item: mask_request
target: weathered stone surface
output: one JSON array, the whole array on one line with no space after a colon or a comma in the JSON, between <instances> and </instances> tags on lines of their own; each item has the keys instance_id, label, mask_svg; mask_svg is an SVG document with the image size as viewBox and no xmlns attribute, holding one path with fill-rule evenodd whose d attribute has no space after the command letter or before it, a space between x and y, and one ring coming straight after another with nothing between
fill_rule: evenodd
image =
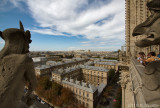
<instances>
[{"instance_id":1,"label":"weathered stone surface","mask_svg":"<svg viewBox=\"0 0 160 108\"><path fill-rule=\"evenodd\" d=\"M25 32L23 26L21 22L20 23L20 29L17 29L13 28L7 29L2 32L0 32L0 35L5 42L5 45L3 49L1 50L0 55L0 108L28 108L27 104L26 104L30 96L31 92L32 92L36 85L36 79L34 69L34 65L32 59L33 58L28 57L27 53L29 52L29 43L31 43L30 37L30 32L28 31ZM27 93L26 93L24 97L24 101L21 100L21 99L24 94L24 87L26 82L29 82L29 89Z\"/></svg>"},{"instance_id":2,"label":"weathered stone surface","mask_svg":"<svg viewBox=\"0 0 160 108\"><path fill-rule=\"evenodd\" d=\"M146 69L146 71L144 71L145 73L143 76L143 81L146 88L152 91L157 90L160 86L160 79L159 81L160 77L160 61L154 61L150 63L145 67Z\"/></svg>"},{"instance_id":3,"label":"weathered stone surface","mask_svg":"<svg viewBox=\"0 0 160 108\"><path fill-rule=\"evenodd\" d=\"M160 1L158 0L153 0L147 3L148 8L151 12L152 13L151 15L146 21L141 24L137 25L133 32L133 36L143 35L147 35L148 37L137 42L136 43L137 46L140 47L144 47L154 45L159 45L160 43ZM160 79L160 61L155 61L150 63L145 67L146 69L142 79L146 88L152 91L155 90L157 90L159 88L160 84L159 77Z\"/></svg>"},{"instance_id":4,"label":"weathered stone surface","mask_svg":"<svg viewBox=\"0 0 160 108\"><path fill-rule=\"evenodd\" d=\"M147 37L140 40L135 43L137 47L145 47L153 45L160 45L160 0L153 0L147 3L148 10L149 9L151 13L151 14L147 19L146 21L142 23L135 27L134 31L133 32L133 36L146 35ZM143 67L141 67L137 68L138 72L139 76L140 74L140 78L142 81L142 85L140 86L139 87L143 88L141 89L144 96L144 101L145 99L146 103L151 105L156 104L159 108L160 98L160 65L160 61L152 61L154 62L150 62L147 66ZM137 65L138 63L134 64Z\"/></svg>"},{"instance_id":5,"label":"weathered stone surface","mask_svg":"<svg viewBox=\"0 0 160 108\"><path fill-rule=\"evenodd\" d=\"M134 31L133 32L133 36L145 35L148 37L143 39L142 39L136 42L136 46L141 47L146 47L152 45L160 45L160 1L158 0L152 0L151 2L147 3L147 6L151 13L151 14L147 19L146 21L142 23L135 27Z\"/></svg>"}]
</instances>

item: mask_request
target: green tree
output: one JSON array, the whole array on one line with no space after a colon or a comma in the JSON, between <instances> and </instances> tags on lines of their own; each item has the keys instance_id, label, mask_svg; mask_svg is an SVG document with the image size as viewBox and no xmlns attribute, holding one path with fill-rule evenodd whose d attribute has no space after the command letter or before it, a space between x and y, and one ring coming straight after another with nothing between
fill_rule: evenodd
<instances>
[{"instance_id":1,"label":"green tree","mask_svg":"<svg viewBox=\"0 0 160 108\"><path fill-rule=\"evenodd\" d=\"M63 87L59 84L55 83L57 82L52 82L52 91L54 96L59 96L61 94L61 90Z\"/></svg>"},{"instance_id":2,"label":"green tree","mask_svg":"<svg viewBox=\"0 0 160 108\"><path fill-rule=\"evenodd\" d=\"M122 91L121 87L119 87L116 93L115 99L117 100L114 104L114 108L121 108L122 104Z\"/></svg>"},{"instance_id":3,"label":"green tree","mask_svg":"<svg viewBox=\"0 0 160 108\"><path fill-rule=\"evenodd\" d=\"M50 81L48 76L45 76L38 79L38 84L39 84L46 90L51 88L52 84L52 82Z\"/></svg>"},{"instance_id":4,"label":"green tree","mask_svg":"<svg viewBox=\"0 0 160 108\"><path fill-rule=\"evenodd\" d=\"M115 74L115 70L114 69L110 69L109 72L108 78L109 82L112 80Z\"/></svg>"},{"instance_id":5,"label":"green tree","mask_svg":"<svg viewBox=\"0 0 160 108\"><path fill-rule=\"evenodd\" d=\"M68 105L73 103L74 99L74 97L72 91L68 90L70 89L64 88L61 90L61 98L63 102L63 103Z\"/></svg>"}]
</instances>

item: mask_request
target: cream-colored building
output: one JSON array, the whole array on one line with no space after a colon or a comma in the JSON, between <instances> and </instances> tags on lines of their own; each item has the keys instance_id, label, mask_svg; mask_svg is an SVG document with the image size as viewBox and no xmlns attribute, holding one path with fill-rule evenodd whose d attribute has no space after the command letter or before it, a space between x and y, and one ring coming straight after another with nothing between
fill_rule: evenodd
<instances>
[{"instance_id":1,"label":"cream-colored building","mask_svg":"<svg viewBox=\"0 0 160 108\"><path fill-rule=\"evenodd\" d=\"M107 84L108 74L109 69L107 69L103 67L98 67L94 66L93 67L94 63L93 61L83 60L79 59L79 60L62 63L58 62L59 63L52 61L47 62L48 65L43 65L35 68L36 74L38 76L51 75L53 81L54 81L60 84L65 87L70 89L74 94L76 98L79 103L84 105L87 108L95 108L98 101L97 101L104 88L105 88Z\"/></svg>"},{"instance_id":2,"label":"cream-colored building","mask_svg":"<svg viewBox=\"0 0 160 108\"><path fill-rule=\"evenodd\" d=\"M52 67L47 65L41 65L36 67L35 66L35 70L36 76L41 76L50 75L52 70Z\"/></svg>"},{"instance_id":3,"label":"cream-colored building","mask_svg":"<svg viewBox=\"0 0 160 108\"><path fill-rule=\"evenodd\" d=\"M50 75L53 73L50 73L54 71L56 73L55 70L64 69L72 68L73 67L74 68L78 65L82 65L90 63L91 62L86 62L90 59L75 59L74 61L66 62L62 62L48 61L47 60L46 65L37 65L39 66L35 67L35 71L37 76ZM67 75L65 73L62 77L63 79L63 76ZM75 74L72 74L72 71L69 75L71 74L73 75ZM55 74L56 75L58 76L58 74Z\"/></svg>"},{"instance_id":4,"label":"cream-colored building","mask_svg":"<svg viewBox=\"0 0 160 108\"><path fill-rule=\"evenodd\" d=\"M88 84L91 84L97 86L103 83L103 84L107 84L107 78L103 77L99 77L87 74L83 74L82 77L84 81Z\"/></svg>"},{"instance_id":5,"label":"cream-colored building","mask_svg":"<svg viewBox=\"0 0 160 108\"><path fill-rule=\"evenodd\" d=\"M76 77L81 75L81 69L78 65L77 67L74 67L66 69L61 69L63 68L56 70L52 71L52 80L57 81L55 82L60 82L63 80L61 79L67 78L71 78L69 77L75 78L73 77L77 78Z\"/></svg>"},{"instance_id":6,"label":"cream-colored building","mask_svg":"<svg viewBox=\"0 0 160 108\"><path fill-rule=\"evenodd\" d=\"M98 95L98 88L89 84L88 86L86 83L78 81L74 81L73 79L64 78L66 79L62 80L62 85L65 87L70 89L74 94L76 98L78 103L82 104L87 108L95 108L97 103Z\"/></svg>"},{"instance_id":7,"label":"cream-colored building","mask_svg":"<svg viewBox=\"0 0 160 108\"><path fill-rule=\"evenodd\" d=\"M63 80L61 79L67 78L71 78L76 79L83 80L88 84L92 84L96 86L97 86L103 83L103 84L107 84L107 80L108 72L109 70L102 67L89 66L85 65L77 65L77 66L65 69L61 69L63 68L53 71L52 72L52 80L57 81L55 82L60 82Z\"/></svg>"},{"instance_id":8,"label":"cream-colored building","mask_svg":"<svg viewBox=\"0 0 160 108\"><path fill-rule=\"evenodd\" d=\"M90 108L95 108L97 103L98 96L102 93L103 89L105 88L107 84L107 80L108 72L110 70L100 67L90 66L88 65L94 63L92 62L88 61L90 62L85 63L85 65L76 65L76 66L65 69L59 69L52 72L52 80L56 81L57 82L63 86L70 89L74 94L78 102L84 105L85 107ZM78 79L82 80L80 81L76 80Z\"/></svg>"},{"instance_id":9,"label":"cream-colored building","mask_svg":"<svg viewBox=\"0 0 160 108\"><path fill-rule=\"evenodd\" d=\"M96 62L95 61L94 66L98 67L102 67L108 69L113 69L118 70L118 65L114 64L116 63L109 62L111 63L107 62Z\"/></svg>"},{"instance_id":10,"label":"cream-colored building","mask_svg":"<svg viewBox=\"0 0 160 108\"><path fill-rule=\"evenodd\" d=\"M103 83L103 84L107 84L107 80L108 72L110 70L101 67L89 66L83 66L82 69L83 77L86 83L87 81L88 84L92 84L96 86L97 86Z\"/></svg>"}]
</instances>

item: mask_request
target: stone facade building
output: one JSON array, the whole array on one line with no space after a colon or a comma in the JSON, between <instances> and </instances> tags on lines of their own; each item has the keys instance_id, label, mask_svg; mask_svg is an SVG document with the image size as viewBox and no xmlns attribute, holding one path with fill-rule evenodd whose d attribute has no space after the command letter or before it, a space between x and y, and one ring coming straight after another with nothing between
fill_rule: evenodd
<instances>
[{"instance_id":1,"label":"stone facade building","mask_svg":"<svg viewBox=\"0 0 160 108\"><path fill-rule=\"evenodd\" d=\"M78 103L82 104L87 108L95 108L97 102L98 96L98 88L89 84L88 86L86 83L75 80L77 81L75 81L72 79L64 78L66 79L62 80L62 85L65 87L70 89L74 94L78 102Z\"/></svg>"},{"instance_id":2,"label":"stone facade building","mask_svg":"<svg viewBox=\"0 0 160 108\"><path fill-rule=\"evenodd\" d=\"M102 67L107 69L111 69L118 70L118 65L114 64L116 63L109 62L111 63L105 62L96 62L95 61L94 66L98 67Z\"/></svg>"},{"instance_id":3,"label":"stone facade building","mask_svg":"<svg viewBox=\"0 0 160 108\"><path fill-rule=\"evenodd\" d=\"M141 40L141 39L147 37L144 35L133 37L132 33L136 26L144 22L151 14L146 5L150 0L125 0L126 2L126 29L126 55L124 51L121 55L125 55L125 57L125 59L120 59L121 63L119 63L119 67L121 70L121 74L119 83L121 84L122 90L122 108L148 108L146 107L153 108L159 108L160 106L160 94L159 92L160 88L158 87L155 89L151 88L154 86L158 86L156 84L159 80L157 81L156 77L159 78L159 71L156 71L156 67L157 69L159 65L153 64L155 63L159 63L159 61L152 62L148 65L145 66L140 63L135 59L136 55L140 52L144 52L147 56L147 54L152 51L157 53L155 54L159 54L159 45L149 45L151 46L141 48L136 46L135 43L136 41ZM149 71L153 70L155 69L154 73ZM120 57L124 57L124 56L118 56ZM151 25L152 24L148 25L151 26Z\"/></svg>"},{"instance_id":4,"label":"stone facade building","mask_svg":"<svg viewBox=\"0 0 160 108\"><path fill-rule=\"evenodd\" d=\"M53 71L57 70L56 71L60 69L66 69L72 67L74 67L78 65L84 65L86 62L88 63L89 63L91 62L87 62L89 60L87 59L79 59L79 60L67 62L62 62L48 61L47 60L46 65L40 65L36 67L35 68L36 75L39 76L50 75L54 72ZM55 75L59 75L57 74L55 73Z\"/></svg>"},{"instance_id":5,"label":"stone facade building","mask_svg":"<svg viewBox=\"0 0 160 108\"><path fill-rule=\"evenodd\" d=\"M48 65L44 65L36 67L35 68L36 75L39 76L49 75L52 81L54 81L60 84L65 87L70 89L74 94L76 98L79 103L84 105L87 108L95 108L98 101L98 99L104 88L106 87L108 79L108 73L111 68L115 69L115 62L118 62L116 61L104 61L102 62L103 64L106 63L105 68L102 66L100 66L96 67L94 63L96 62L92 61L89 61L89 59L75 59L77 60L71 59L73 60L66 60L63 62L47 61L46 64Z\"/></svg>"},{"instance_id":6,"label":"stone facade building","mask_svg":"<svg viewBox=\"0 0 160 108\"><path fill-rule=\"evenodd\" d=\"M40 76L41 78L41 76L50 75L51 73L52 67L47 65L41 65L36 67L35 66L35 70L36 76Z\"/></svg>"},{"instance_id":7,"label":"stone facade building","mask_svg":"<svg viewBox=\"0 0 160 108\"><path fill-rule=\"evenodd\" d=\"M87 108L95 108L96 105L98 101L97 100L99 96L102 92L105 87L106 87L107 83L108 71L110 70L101 67L89 66L89 65L93 63L89 61L90 62L85 63L85 65L78 65L64 69L59 69L52 72L52 80L56 81L57 82L63 86L70 89L74 94L76 98L79 103L84 105Z\"/></svg>"},{"instance_id":8,"label":"stone facade building","mask_svg":"<svg viewBox=\"0 0 160 108\"><path fill-rule=\"evenodd\" d=\"M103 84L107 84L107 80L108 72L109 70L104 68L92 66L83 66L82 69L83 77L86 83L87 81L88 84L92 84L96 86L97 86L103 83Z\"/></svg>"},{"instance_id":9,"label":"stone facade building","mask_svg":"<svg viewBox=\"0 0 160 108\"><path fill-rule=\"evenodd\" d=\"M148 47L140 48L135 45L135 43L136 41L141 39L145 37L147 37L142 35L143 36L133 37L132 35L134 28L139 24L145 21L151 13L148 11L150 10L148 10L146 5L148 1L151 1L149 0L125 0L126 2L126 7L125 5L126 10L125 10L126 15L125 20L125 25L126 31L125 29L126 47L126 52L127 56L133 55L131 56L137 56L135 55L142 51L143 52L147 55L149 52L154 51L157 53L155 54L159 54L160 49L159 45L153 45Z\"/></svg>"},{"instance_id":10,"label":"stone facade building","mask_svg":"<svg viewBox=\"0 0 160 108\"><path fill-rule=\"evenodd\" d=\"M101 67L89 66L81 65L79 66L78 64L77 66L65 69L59 69L52 72L52 80L53 80L60 83L64 78L73 78L74 80L76 79L80 80L84 80L87 84L91 84L97 86L103 83L103 84L107 84L107 80L108 72L110 70Z\"/></svg>"},{"instance_id":11,"label":"stone facade building","mask_svg":"<svg viewBox=\"0 0 160 108\"><path fill-rule=\"evenodd\" d=\"M75 78L73 77L77 78L76 77L81 75L81 68L78 66L76 66L74 67L69 68L65 69L61 69L63 68L53 71L52 72L52 80L57 81L55 82L60 82L63 80L61 79L67 78L71 78L69 77Z\"/></svg>"}]
</instances>

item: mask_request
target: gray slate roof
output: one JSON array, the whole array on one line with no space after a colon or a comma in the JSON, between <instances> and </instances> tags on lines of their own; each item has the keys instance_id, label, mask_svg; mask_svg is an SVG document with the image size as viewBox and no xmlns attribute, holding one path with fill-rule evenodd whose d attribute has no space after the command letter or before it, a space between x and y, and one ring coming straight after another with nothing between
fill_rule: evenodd
<instances>
[{"instance_id":1,"label":"gray slate roof","mask_svg":"<svg viewBox=\"0 0 160 108\"><path fill-rule=\"evenodd\" d=\"M62 80L62 83L64 83L68 85L72 86L76 88L78 88L82 90L87 91L91 93L94 93L98 88L90 84L88 85L90 86L85 85L87 84L83 82L82 83L79 81L75 81L74 83L73 79L64 78L66 79Z\"/></svg>"},{"instance_id":2,"label":"gray slate roof","mask_svg":"<svg viewBox=\"0 0 160 108\"><path fill-rule=\"evenodd\" d=\"M81 66L81 68L87 69L100 71L107 72L110 70L102 67L90 66L83 66L85 65Z\"/></svg>"},{"instance_id":3,"label":"gray slate roof","mask_svg":"<svg viewBox=\"0 0 160 108\"><path fill-rule=\"evenodd\" d=\"M46 65L41 65L34 68L37 69L41 69L39 70L50 68L52 66Z\"/></svg>"}]
</instances>

